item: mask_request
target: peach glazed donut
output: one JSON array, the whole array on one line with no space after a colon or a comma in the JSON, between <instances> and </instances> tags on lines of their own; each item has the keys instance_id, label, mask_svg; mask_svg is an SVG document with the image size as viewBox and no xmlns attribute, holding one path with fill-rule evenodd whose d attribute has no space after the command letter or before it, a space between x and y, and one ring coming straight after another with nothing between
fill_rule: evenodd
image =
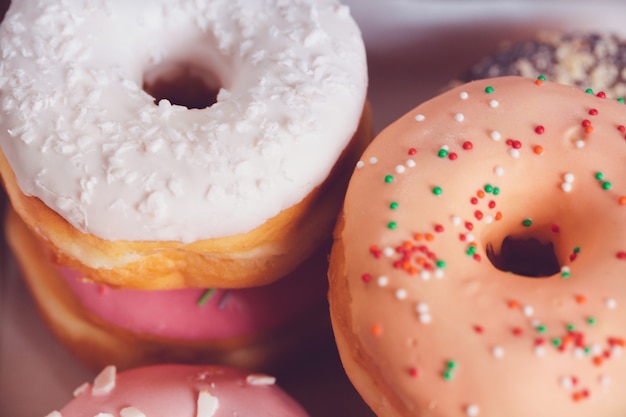
<instances>
[{"instance_id":1,"label":"peach glazed donut","mask_svg":"<svg viewBox=\"0 0 626 417\"><path fill-rule=\"evenodd\" d=\"M537 78L505 77L469 82L420 105L383 130L364 153L352 176L336 231L329 274L332 323L344 367L354 385L379 417L479 417L622 416L626 414L626 359L621 355L626 339L626 324L623 311L626 305L626 106L600 92L591 92Z\"/></svg>"},{"instance_id":2,"label":"peach glazed donut","mask_svg":"<svg viewBox=\"0 0 626 417\"><path fill-rule=\"evenodd\" d=\"M117 374L115 366L107 366L98 374L92 383L85 383L74 391L75 398L60 410L49 413L46 417L82 417L89 416L112 417L150 417L155 416L182 417L306 417L310 415L292 398L275 384L275 378L268 375L245 372L236 368L217 366L198 366L166 364L133 369Z\"/></svg>"},{"instance_id":3,"label":"peach glazed donut","mask_svg":"<svg viewBox=\"0 0 626 417\"><path fill-rule=\"evenodd\" d=\"M8 213L5 231L33 297L55 334L92 368L115 362L119 369L158 362L218 363L265 370L263 364L285 362L287 352L303 353L323 340L333 343L328 314L326 274L332 234L351 171L372 136L369 110L366 102L367 68L363 38L347 7L334 0L253 0L249 1L135 0L41 2L25 0L12 2L0 29L0 173L14 211Z\"/></svg>"}]
</instances>

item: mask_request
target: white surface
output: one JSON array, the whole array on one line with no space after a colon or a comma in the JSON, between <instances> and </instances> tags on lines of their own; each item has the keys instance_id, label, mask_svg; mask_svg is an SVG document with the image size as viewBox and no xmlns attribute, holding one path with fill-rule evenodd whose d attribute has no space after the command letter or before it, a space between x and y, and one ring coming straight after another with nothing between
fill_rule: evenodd
<instances>
[{"instance_id":1,"label":"white surface","mask_svg":"<svg viewBox=\"0 0 626 417\"><path fill-rule=\"evenodd\" d=\"M530 35L537 28L557 27L572 28L595 28L620 31L620 21L626 14L626 3L594 2L484 2L454 1L427 2L415 0L346 0L363 31L370 63L370 99L374 112L377 131L422 101L440 91L447 82L470 64L487 54L503 39L517 39ZM25 417L43 416L69 399L74 388L94 375L78 364L55 341L41 322L8 254L3 248L0 266L0 416ZM347 382L335 355L331 354L318 363L307 365L278 381L310 410L312 417L363 417L372 415Z\"/></svg>"}]
</instances>

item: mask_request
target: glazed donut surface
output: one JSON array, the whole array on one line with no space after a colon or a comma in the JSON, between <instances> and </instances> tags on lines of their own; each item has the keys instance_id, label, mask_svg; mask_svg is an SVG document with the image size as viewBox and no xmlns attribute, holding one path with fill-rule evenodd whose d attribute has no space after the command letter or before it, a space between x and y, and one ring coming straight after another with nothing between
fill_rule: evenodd
<instances>
[{"instance_id":1,"label":"glazed donut surface","mask_svg":"<svg viewBox=\"0 0 626 417\"><path fill-rule=\"evenodd\" d=\"M163 240L189 242L247 232L299 202L324 181L355 133L365 100L367 78L364 48L360 33L347 8L332 0L306 0L291 2L260 0L242 3L225 0L206 2L165 0L153 1L112 1L101 4L73 0L61 4L32 1L13 2L0 29L2 56L0 79L2 115L0 129L7 134L0 143L23 194L37 197L81 231L109 240ZM144 87L179 75L182 71L218 92L215 104L198 110L148 95Z\"/></svg>"},{"instance_id":2,"label":"glazed donut surface","mask_svg":"<svg viewBox=\"0 0 626 417\"><path fill-rule=\"evenodd\" d=\"M622 416L626 411L626 359L621 355L626 339L623 311L626 305L626 163L626 106L602 94L536 79L505 77L473 82L451 90L415 108L381 132L365 152L352 177L336 232L329 271L331 316L340 354L349 378L378 416L479 417Z\"/></svg>"},{"instance_id":3,"label":"glazed donut surface","mask_svg":"<svg viewBox=\"0 0 626 417\"><path fill-rule=\"evenodd\" d=\"M76 397L59 411L52 412L47 417L119 416L126 417L157 416L180 417L271 417L307 417L308 415L299 404L275 384L275 378L269 375L249 373L235 368L219 366L205 366L171 365L167 364L133 369L117 374L115 366L108 366L90 383L79 387L75 393Z\"/></svg>"}]
</instances>

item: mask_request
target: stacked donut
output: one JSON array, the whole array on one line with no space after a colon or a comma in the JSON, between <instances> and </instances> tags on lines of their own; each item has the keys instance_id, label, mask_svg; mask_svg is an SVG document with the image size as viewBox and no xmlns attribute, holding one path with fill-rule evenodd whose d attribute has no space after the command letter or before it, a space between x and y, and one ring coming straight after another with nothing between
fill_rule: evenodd
<instances>
[{"instance_id":1,"label":"stacked donut","mask_svg":"<svg viewBox=\"0 0 626 417\"><path fill-rule=\"evenodd\" d=\"M347 8L334 0L211 2L162 0L48 3L28 0L12 3L0 28L0 92L0 173L14 210L7 216L6 233L34 298L53 330L84 361L97 369L114 362L119 368L164 361L225 363L255 368L272 366L298 347L301 353L329 339L325 276L332 229L351 170L371 135L366 102L367 70L361 35Z\"/></svg>"}]
</instances>

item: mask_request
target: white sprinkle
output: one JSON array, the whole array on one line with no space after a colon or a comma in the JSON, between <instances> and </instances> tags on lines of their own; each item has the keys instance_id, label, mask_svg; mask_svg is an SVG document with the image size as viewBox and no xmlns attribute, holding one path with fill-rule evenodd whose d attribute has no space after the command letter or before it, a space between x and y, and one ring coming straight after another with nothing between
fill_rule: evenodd
<instances>
[{"instance_id":1,"label":"white sprinkle","mask_svg":"<svg viewBox=\"0 0 626 417\"><path fill-rule=\"evenodd\" d=\"M89 387L89 384L86 382L76 388L73 392L73 396L76 397L77 397L85 392L86 392Z\"/></svg>"},{"instance_id":2,"label":"white sprinkle","mask_svg":"<svg viewBox=\"0 0 626 417\"><path fill-rule=\"evenodd\" d=\"M494 99L489 102L490 107L495 108L499 106L499 102L496 100Z\"/></svg>"},{"instance_id":3,"label":"white sprinkle","mask_svg":"<svg viewBox=\"0 0 626 417\"><path fill-rule=\"evenodd\" d=\"M92 395L97 396L101 396L109 394L115 386L116 380L116 367L113 365L109 365L102 370L96 377L92 388Z\"/></svg>"},{"instance_id":4,"label":"white sprinkle","mask_svg":"<svg viewBox=\"0 0 626 417\"><path fill-rule=\"evenodd\" d=\"M471 232L469 232L465 234L466 241L470 243L474 242L475 240L475 235Z\"/></svg>"},{"instance_id":5,"label":"white sprinkle","mask_svg":"<svg viewBox=\"0 0 626 417\"><path fill-rule=\"evenodd\" d=\"M268 386L275 385L277 379L273 376L262 374L251 374L246 377L247 384L255 386Z\"/></svg>"},{"instance_id":6,"label":"white sprinkle","mask_svg":"<svg viewBox=\"0 0 626 417\"><path fill-rule=\"evenodd\" d=\"M436 269L435 270L435 277L438 279L440 279L444 277L444 273L443 269L439 268L438 268Z\"/></svg>"},{"instance_id":7,"label":"white sprinkle","mask_svg":"<svg viewBox=\"0 0 626 417\"><path fill-rule=\"evenodd\" d=\"M214 417L219 407L219 403L218 398L212 395L207 391L201 391L198 396L197 405L197 410L196 417Z\"/></svg>"},{"instance_id":8,"label":"white sprinkle","mask_svg":"<svg viewBox=\"0 0 626 417\"><path fill-rule=\"evenodd\" d=\"M396 253L394 249L390 247L387 247L383 249L383 254L387 257L392 257Z\"/></svg>"},{"instance_id":9,"label":"white sprinkle","mask_svg":"<svg viewBox=\"0 0 626 417\"><path fill-rule=\"evenodd\" d=\"M401 174L405 172L406 168L404 166L400 165L397 165L395 169L396 173Z\"/></svg>"},{"instance_id":10,"label":"white sprinkle","mask_svg":"<svg viewBox=\"0 0 626 417\"><path fill-rule=\"evenodd\" d=\"M359 169L363 168L365 165L366 164L362 161L358 161L356 165L356 168Z\"/></svg>"},{"instance_id":11,"label":"white sprinkle","mask_svg":"<svg viewBox=\"0 0 626 417\"><path fill-rule=\"evenodd\" d=\"M56 411L53 411L44 417L62 417L62 415L59 411L55 410Z\"/></svg>"},{"instance_id":12,"label":"white sprinkle","mask_svg":"<svg viewBox=\"0 0 626 417\"><path fill-rule=\"evenodd\" d=\"M542 346L536 346L534 350L535 355L539 357L543 357L545 354L545 348Z\"/></svg>"},{"instance_id":13,"label":"white sprinkle","mask_svg":"<svg viewBox=\"0 0 626 417\"><path fill-rule=\"evenodd\" d=\"M573 183L575 178L574 174L570 173L565 173L563 176L564 181L567 183Z\"/></svg>"},{"instance_id":14,"label":"white sprinkle","mask_svg":"<svg viewBox=\"0 0 626 417\"><path fill-rule=\"evenodd\" d=\"M504 349L500 346L495 346L492 350L492 355L496 358L502 358L504 355Z\"/></svg>"},{"instance_id":15,"label":"white sprinkle","mask_svg":"<svg viewBox=\"0 0 626 417\"><path fill-rule=\"evenodd\" d=\"M477 405L473 404L469 405L468 405L466 409L466 415L469 417L475 417L479 415L479 408Z\"/></svg>"},{"instance_id":16,"label":"white sprinkle","mask_svg":"<svg viewBox=\"0 0 626 417\"><path fill-rule=\"evenodd\" d=\"M432 322L432 318L430 314L428 313L422 313L421 315L420 313L419 319L422 324L428 324Z\"/></svg>"},{"instance_id":17,"label":"white sprinkle","mask_svg":"<svg viewBox=\"0 0 626 417\"><path fill-rule=\"evenodd\" d=\"M458 122L462 122L464 119L464 115L461 113L457 113L456 115L455 113L454 119Z\"/></svg>"},{"instance_id":18,"label":"white sprinkle","mask_svg":"<svg viewBox=\"0 0 626 417\"><path fill-rule=\"evenodd\" d=\"M534 308L532 306L528 305L523 307L523 313L526 317L530 317L533 316L534 312Z\"/></svg>"},{"instance_id":19,"label":"white sprinkle","mask_svg":"<svg viewBox=\"0 0 626 417\"><path fill-rule=\"evenodd\" d=\"M424 302L419 302L416 307L416 311L421 314L429 312L429 306L428 304Z\"/></svg>"},{"instance_id":20,"label":"white sprinkle","mask_svg":"<svg viewBox=\"0 0 626 417\"><path fill-rule=\"evenodd\" d=\"M571 183L565 182L561 184L561 188L563 191L568 193L572 191L573 187Z\"/></svg>"},{"instance_id":21,"label":"white sprinkle","mask_svg":"<svg viewBox=\"0 0 626 417\"><path fill-rule=\"evenodd\" d=\"M504 174L504 168L501 166L497 166L494 168L494 172L496 176L503 176Z\"/></svg>"},{"instance_id":22,"label":"white sprinkle","mask_svg":"<svg viewBox=\"0 0 626 417\"><path fill-rule=\"evenodd\" d=\"M96 417L116 417L113 414L104 412L101 412L94 416Z\"/></svg>"},{"instance_id":23,"label":"white sprinkle","mask_svg":"<svg viewBox=\"0 0 626 417\"><path fill-rule=\"evenodd\" d=\"M491 224L494 220L493 216L489 215L485 216L484 220L486 224Z\"/></svg>"},{"instance_id":24,"label":"white sprinkle","mask_svg":"<svg viewBox=\"0 0 626 417\"><path fill-rule=\"evenodd\" d=\"M570 271L570 270L569 266L563 266L561 269L561 273L569 273Z\"/></svg>"},{"instance_id":25,"label":"white sprinkle","mask_svg":"<svg viewBox=\"0 0 626 417\"><path fill-rule=\"evenodd\" d=\"M406 165L407 167L412 168L416 166L416 162L414 160L410 159L408 161L407 159Z\"/></svg>"},{"instance_id":26,"label":"white sprinkle","mask_svg":"<svg viewBox=\"0 0 626 417\"><path fill-rule=\"evenodd\" d=\"M610 353L611 357L615 357L613 358L619 357L621 356L623 352L623 348L622 347L618 345L615 345L611 347Z\"/></svg>"},{"instance_id":27,"label":"white sprinkle","mask_svg":"<svg viewBox=\"0 0 626 417\"><path fill-rule=\"evenodd\" d=\"M406 299L406 298L408 294L406 290L404 289L398 289L395 294L397 299L402 300Z\"/></svg>"},{"instance_id":28,"label":"white sprinkle","mask_svg":"<svg viewBox=\"0 0 626 417\"><path fill-rule=\"evenodd\" d=\"M439 149L447 151L449 150L449 146L448 145L444 145Z\"/></svg>"},{"instance_id":29,"label":"white sprinkle","mask_svg":"<svg viewBox=\"0 0 626 417\"><path fill-rule=\"evenodd\" d=\"M584 140L578 140L574 143L576 148L581 149L585 147L585 144Z\"/></svg>"},{"instance_id":30,"label":"white sprinkle","mask_svg":"<svg viewBox=\"0 0 626 417\"><path fill-rule=\"evenodd\" d=\"M466 91L462 91L459 95L460 99L465 100L469 98L469 94Z\"/></svg>"},{"instance_id":31,"label":"white sprinkle","mask_svg":"<svg viewBox=\"0 0 626 417\"><path fill-rule=\"evenodd\" d=\"M601 345L596 343L591 345L591 351L592 355L597 356L602 354L603 353L603 349Z\"/></svg>"},{"instance_id":32,"label":"white sprinkle","mask_svg":"<svg viewBox=\"0 0 626 417\"><path fill-rule=\"evenodd\" d=\"M573 378L566 376L568 377L565 377L561 378L561 384L562 388L566 389L570 389L573 388L574 384Z\"/></svg>"},{"instance_id":33,"label":"white sprinkle","mask_svg":"<svg viewBox=\"0 0 626 417\"><path fill-rule=\"evenodd\" d=\"M520 154L519 150L514 148L510 148L509 151L509 153L511 157L516 159L519 158Z\"/></svg>"},{"instance_id":34,"label":"white sprinkle","mask_svg":"<svg viewBox=\"0 0 626 417\"><path fill-rule=\"evenodd\" d=\"M123 408L120 412L120 417L146 417L146 414L136 408L131 406L132 407L127 407Z\"/></svg>"},{"instance_id":35,"label":"white sprinkle","mask_svg":"<svg viewBox=\"0 0 626 417\"><path fill-rule=\"evenodd\" d=\"M378 276L377 282L380 287L384 287L388 285L389 281L388 277L384 276L380 276L379 278Z\"/></svg>"},{"instance_id":36,"label":"white sprinkle","mask_svg":"<svg viewBox=\"0 0 626 417\"><path fill-rule=\"evenodd\" d=\"M610 298L606 300L605 304L608 309L615 309L617 306L617 301L614 299Z\"/></svg>"},{"instance_id":37,"label":"white sprinkle","mask_svg":"<svg viewBox=\"0 0 626 417\"><path fill-rule=\"evenodd\" d=\"M499 131L492 131L490 134L491 139L493 139L495 141L499 141L501 139L501 135Z\"/></svg>"},{"instance_id":38,"label":"white sprinkle","mask_svg":"<svg viewBox=\"0 0 626 417\"><path fill-rule=\"evenodd\" d=\"M585 359L586 357L586 353L584 349L585 348L578 347L574 349L574 357L577 359Z\"/></svg>"},{"instance_id":39,"label":"white sprinkle","mask_svg":"<svg viewBox=\"0 0 626 417\"><path fill-rule=\"evenodd\" d=\"M418 122L421 122L425 120L425 116L423 114L419 114L415 116L415 120Z\"/></svg>"},{"instance_id":40,"label":"white sprinkle","mask_svg":"<svg viewBox=\"0 0 626 417\"><path fill-rule=\"evenodd\" d=\"M452 223L454 226L458 226L462 224L462 220L460 216L453 216L451 219Z\"/></svg>"},{"instance_id":41,"label":"white sprinkle","mask_svg":"<svg viewBox=\"0 0 626 417\"><path fill-rule=\"evenodd\" d=\"M430 279L430 272L425 270L423 270L422 272L421 270L420 276L422 279L422 280L426 281Z\"/></svg>"},{"instance_id":42,"label":"white sprinkle","mask_svg":"<svg viewBox=\"0 0 626 417\"><path fill-rule=\"evenodd\" d=\"M369 162L370 164L374 165L378 163L378 158L376 157L370 157Z\"/></svg>"}]
</instances>

